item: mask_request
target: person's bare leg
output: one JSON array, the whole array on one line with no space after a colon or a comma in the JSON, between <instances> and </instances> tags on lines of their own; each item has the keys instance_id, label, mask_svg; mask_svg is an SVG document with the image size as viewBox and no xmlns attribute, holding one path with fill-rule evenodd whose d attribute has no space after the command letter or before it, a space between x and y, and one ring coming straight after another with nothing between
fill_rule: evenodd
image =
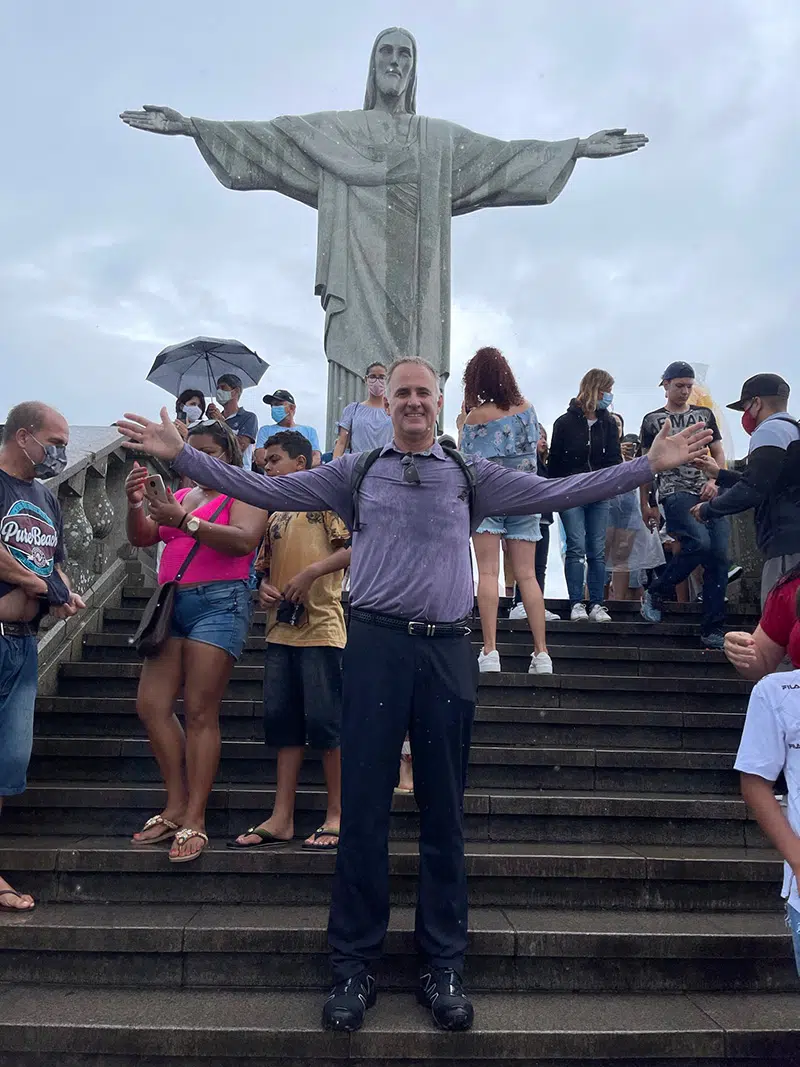
<instances>
[{"instance_id":1,"label":"person's bare leg","mask_svg":"<svg viewBox=\"0 0 800 1067\"><path fill-rule=\"evenodd\" d=\"M234 663L233 657L223 649L201 642L186 640L184 644L184 705L186 720L186 774L188 797L182 827L204 831L207 802L217 773L221 746L219 722L219 709ZM174 845L169 855L185 857L203 848L202 839L194 837L181 846Z\"/></svg>"},{"instance_id":2,"label":"person's bare leg","mask_svg":"<svg viewBox=\"0 0 800 1067\"><path fill-rule=\"evenodd\" d=\"M9 882L0 875L0 893L4 890L9 891L4 893L0 897L0 905L10 910L15 910L26 911L32 909L35 905L34 899L30 894L21 893L17 896L17 892ZM2 810L2 797L0 797L0 813Z\"/></svg>"},{"instance_id":3,"label":"person's bare leg","mask_svg":"<svg viewBox=\"0 0 800 1067\"><path fill-rule=\"evenodd\" d=\"M504 582L504 591L506 597L514 597L514 592L515 578L511 562L507 541L503 538L502 542Z\"/></svg>"},{"instance_id":4,"label":"person's bare leg","mask_svg":"<svg viewBox=\"0 0 800 1067\"><path fill-rule=\"evenodd\" d=\"M327 791L327 808L323 828L338 832L337 835L322 835L315 838L313 834L305 843L319 847L337 844L341 820L341 770L340 747L323 752L322 761Z\"/></svg>"},{"instance_id":5,"label":"person's bare leg","mask_svg":"<svg viewBox=\"0 0 800 1067\"><path fill-rule=\"evenodd\" d=\"M545 607L544 597L535 576L535 542L512 539L507 541L512 564L533 637L535 653L547 653Z\"/></svg>"},{"instance_id":6,"label":"person's bare leg","mask_svg":"<svg viewBox=\"0 0 800 1067\"><path fill-rule=\"evenodd\" d=\"M294 817L296 794L299 775L306 749L302 746L278 748L277 758L276 787L275 801L271 815L257 826L280 840L291 840L294 834ZM262 839L254 834L242 833L236 840L238 844L251 845L258 844Z\"/></svg>"},{"instance_id":7,"label":"person's bare leg","mask_svg":"<svg viewBox=\"0 0 800 1067\"><path fill-rule=\"evenodd\" d=\"M184 815L187 799L187 786L185 776L185 738L183 730L175 714L175 705L181 686L183 666L183 639L170 638L159 656L144 661L137 693L136 710L147 732L149 741L160 770L167 794L167 803L161 814L166 819L180 825ZM143 843L163 835L163 826L156 826L147 831L134 833L132 840Z\"/></svg>"},{"instance_id":8,"label":"person's bare leg","mask_svg":"<svg viewBox=\"0 0 800 1067\"><path fill-rule=\"evenodd\" d=\"M499 603L499 590L498 586L499 572L500 540L499 535L485 533L473 535L473 542L478 569L478 591L477 596L483 639L483 652L488 653L496 650L497 618Z\"/></svg>"}]
</instances>

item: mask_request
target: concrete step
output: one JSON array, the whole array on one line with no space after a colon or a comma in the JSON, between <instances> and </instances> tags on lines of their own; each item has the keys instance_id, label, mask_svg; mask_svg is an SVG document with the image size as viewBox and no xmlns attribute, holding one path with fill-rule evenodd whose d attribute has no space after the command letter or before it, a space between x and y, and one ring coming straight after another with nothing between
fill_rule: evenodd
<instances>
[{"instance_id":1,"label":"concrete step","mask_svg":"<svg viewBox=\"0 0 800 1067\"><path fill-rule=\"evenodd\" d=\"M766 842L757 824L749 820L744 802L736 795L554 790L467 789L464 804L464 835L470 841L540 842L699 845L734 847L760 847ZM64 782L32 783L23 795L6 799L3 812L3 828L8 833L38 834L43 826L70 834L132 834L150 813L163 809L164 795L160 784ZM217 784L208 801L207 830L216 837L231 837L272 811L276 792L273 787ZM297 790L296 830L305 836L319 825L326 807L327 796L323 787L305 786ZM420 829L415 797L395 795L390 833L396 840L416 840Z\"/></svg>"},{"instance_id":2,"label":"concrete step","mask_svg":"<svg viewBox=\"0 0 800 1067\"><path fill-rule=\"evenodd\" d=\"M556 637L548 648L554 663L554 673L562 675L680 676L686 678L737 678L736 673L722 652L699 649L650 648L624 647L612 643L596 646L574 645L559 645ZM116 633L93 633L85 635L83 642L83 661L88 662L140 662L128 635ZM498 642L503 670L514 673L528 672L533 647L530 642ZM264 637L253 636L248 639L240 663L245 666L263 667L265 652ZM482 646L478 640L472 644L476 658Z\"/></svg>"},{"instance_id":3,"label":"concrete step","mask_svg":"<svg viewBox=\"0 0 800 1067\"><path fill-rule=\"evenodd\" d=\"M698 603L687 604L674 602L665 602L663 610L665 618L683 621L692 621L702 617L702 605ZM760 606L756 603L730 601L727 606L728 622L749 621L756 625L760 616ZM122 590L122 607L143 607L152 594L155 587L140 584L128 584ZM619 619L639 619L640 607L638 602L628 601L614 601L608 605L610 612ZM553 598L546 598L547 608L561 615L563 619L568 617L571 605L568 600ZM499 614L504 615L512 606L511 598L500 596L499 601ZM345 609L348 603L348 594L344 593L342 600ZM473 607L477 615L477 602Z\"/></svg>"},{"instance_id":4,"label":"concrete step","mask_svg":"<svg viewBox=\"0 0 800 1067\"><path fill-rule=\"evenodd\" d=\"M618 749L569 746L510 746L475 743L470 752L469 785L474 788L609 790L613 791L710 793L739 795L739 776L733 769L733 753L710 751ZM28 778L32 785L58 780L95 782L160 782L160 775L147 740L136 738L38 736L35 740ZM275 751L254 740L223 741L222 756L217 781L221 784L273 784L276 780ZM301 784L324 784L319 752L310 751L301 773Z\"/></svg>"},{"instance_id":5,"label":"concrete step","mask_svg":"<svg viewBox=\"0 0 800 1067\"><path fill-rule=\"evenodd\" d=\"M683 614L665 614L666 621L659 624L646 623L635 613L628 610L608 624L572 623L567 619L547 624L548 639L554 644L584 647L611 644L628 647L665 647L699 650L699 616ZM105 608L103 612L103 630L107 633L133 634L139 622L144 601L127 601L128 606L116 608ZM500 617L497 625L501 640L530 645L531 633L528 622ZM758 622L758 614L736 616L728 619L727 629L753 630ZM251 632L254 637L263 638L267 617L264 612L257 610L253 613ZM481 623L476 611L470 624L475 640L482 641Z\"/></svg>"},{"instance_id":6,"label":"concrete step","mask_svg":"<svg viewBox=\"0 0 800 1067\"><path fill-rule=\"evenodd\" d=\"M227 1067L247 1063L264 1067L329 1067L350 1061L375 1067L418 1067L427 1062L495 1067L515 1061L540 1067L576 1067L580 1064L648 1064L652 1067L726 1067L744 1062L797 1065L798 996L790 994L591 995L577 994L478 993L475 998L476 1022L473 1031L457 1035L435 1032L429 1015L405 993L381 993L361 1032L351 1035L324 1033L319 1024L322 997L317 993L278 993L187 990L119 990L19 985L0 994L0 1067L171 1067Z\"/></svg>"},{"instance_id":7,"label":"concrete step","mask_svg":"<svg viewBox=\"0 0 800 1067\"><path fill-rule=\"evenodd\" d=\"M43 905L29 915L0 914L0 982L134 987L260 989L267 991L324 990L329 982L327 931L328 910L325 906L197 905ZM523 992L759 992L796 991L797 978L791 943L781 912L744 914L724 912L668 913L626 911L576 911L473 908L470 915L469 985L472 990ZM414 909L397 907L392 914L380 975L383 988L413 992L418 967L413 935Z\"/></svg>"},{"instance_id":8,"label":"concrete step","mask_svg":"<svg viewBox=\"0 0 800 1067\"><path fill-rule=\"evenodd\" d=\"M616 708L622 702L631 707L661 706L680 711L745 711L751 683L739 679L685 679L681 677L621 677L596 675L570 676L538 676L503 672L479 675L478 700L480 704L517 705L528 707ZM59 676L59 696L135 696L141 666L140 662L69 662L61 665ZM263 692L263 667L236 665L226 693L231 699L260 700Z\"/></svg>"},{"instance_id":9,"label":"concrete step","mask_svg":"<svg viewBox=\"0 0 800 1067\"><path fill-rule=\"evenodd\" d=\"M481 788L493 787L490 778L519 778L519 782L504 781L508 788L546 789L543 778L552 777L550 788L644 790L676 792L738 794L738 777L732 769L733 753L678 750L649 750L534 746L503 746L475 743L471 753L470 785ZM36 738L30 777L34 783L67 778L76 781L160 781L148 742L137 738L51 737ZM268 750L258 741L240 740L224 742L220 783L272 783L275 779L274 750ZM323 781L317 753L310 752L305 771L307 784L319 784ZM73 766L79 773L71 774Z\"/></svg>"},{"instance_id":10,"label":"concrete step","mask_svg":"<svg viewBox=\"0 0 800 1067\"><path fill-rule=\"evenodd\" d=\"M468 842L465 849L471 906L476 907L690 911L775 911L783 866L771 849L645 845L579 844L539 844L508 842ZM301 850L299 839L286 848L245 851L227 849L217 834L197 862L176 866L169 863L166 845L133 848L126 837L46 836L58 822L39 820L39 836L0 836L0 868L13 883L33 893L42 903L241 904L328 905L335 857ZM389 853L390 885L393 904L411 906L416 898L418 863L417 842L391 841ZM255 817L236 826L237 833L257 821Z\"/></svg>"},{"instance_id":11,"label":"concrete step","mask_svg":"<svg viewBox=\"0 0 800 1067\"><path fill-rule=\"evenodd\" d=\"M519 705L501 706L487 704L477 706L473 730L473 742L486 744L673 749L712 750L733 753L737 750L745 712L710 711L684 712L670 708L663 710L546 707L530 708ZM37 736L101 736L106 739L124 737L144 738L144 731L136 713L134 697L83 696L77 702L72 696L40 697L36 705L35 727ZM261 700L223 700L220 719L223 737L229 739L263 739L263 709ZM180 715L183 707L178 701L177 710ZM488 690L485 695L490 698L494 690Z\"/></svg>"}]
</instances>

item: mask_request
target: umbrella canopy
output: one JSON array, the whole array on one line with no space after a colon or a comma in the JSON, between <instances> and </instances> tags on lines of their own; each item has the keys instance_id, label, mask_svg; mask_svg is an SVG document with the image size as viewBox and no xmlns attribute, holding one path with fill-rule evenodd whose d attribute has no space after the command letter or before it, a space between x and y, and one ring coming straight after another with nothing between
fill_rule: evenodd
<instances>
[{"instance_id":1,"label":"umbrella canopy","mask_svg":"<svg viewBox=\"0 0 800 1067\"><path fill-rule=\"evenodd\" d=\"M186 389L197 389L206 396L213 396L216 390L216 382L222 374L233 373L240 378L245 388L257 385L269 365L254 352L237 340L199 336L190 340L164 348L157 356L146 380L155 384L177 397Z\"/></svg>"}]
</instances>

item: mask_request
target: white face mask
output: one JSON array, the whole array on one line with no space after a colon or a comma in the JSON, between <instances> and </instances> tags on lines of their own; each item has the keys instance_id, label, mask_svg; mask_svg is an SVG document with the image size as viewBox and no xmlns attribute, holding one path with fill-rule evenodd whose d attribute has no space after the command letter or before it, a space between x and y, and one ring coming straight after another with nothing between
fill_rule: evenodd
<instances>
[{"instance_id":1,"label":"white face mask","mask_svg":"<svg viewBox=\"0 0 800 1067\"><path fill-rule=\"evenodd\" d=\"M197 422L202 416L202 409L196 405L183 405L183 411L189 423Z\"/></svg>"},{"instance_id":2,"label":"white face mask","mask_svg":"<svg viewBox=\"0 0 800 1067\"><path fill-rule=\"evenodd\" d=\"M232 391L218 388L216 392L216 398L219 403L223 405L227 404L232 399L233 395Z\"/></svg>"}]
</instances>

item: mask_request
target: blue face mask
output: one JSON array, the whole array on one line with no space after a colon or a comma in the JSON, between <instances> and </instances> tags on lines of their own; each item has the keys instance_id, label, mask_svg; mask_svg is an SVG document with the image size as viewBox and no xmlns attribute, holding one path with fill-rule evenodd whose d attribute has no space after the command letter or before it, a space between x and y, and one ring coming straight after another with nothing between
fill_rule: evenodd
<instances>
[{"instance_id":1,"label":"blue face mask","mask_svg":"<svg viewBox=\"0 0 800 1067\"><path fill-rule=\"evenodd\" d=\"M604 392L601 398L597 402L596 407L600 410L604 410L608 409L613 401L613 393L609 392Z\"/></svg>"},{"instance_id":2,"label":"blue face mask","mask_svg":"<svg viewBox=\"0 0 800 1067\"><path fill-rule=\"evenodd\" d=\"M274 422L277 424L281 423L287 416L287 412L285 406L281 405L279 406L271 406L271 416Z\"/></svg>"}]
</instances>

